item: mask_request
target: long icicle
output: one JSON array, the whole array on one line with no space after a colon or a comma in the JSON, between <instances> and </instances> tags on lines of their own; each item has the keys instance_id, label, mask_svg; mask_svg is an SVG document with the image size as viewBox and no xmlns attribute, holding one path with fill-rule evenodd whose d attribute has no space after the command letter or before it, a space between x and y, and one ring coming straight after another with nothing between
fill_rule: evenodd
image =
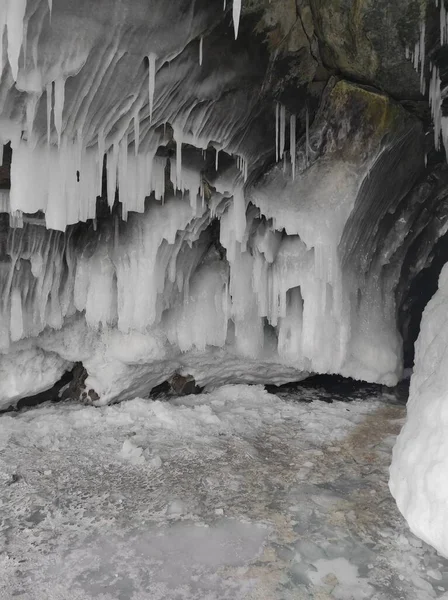
<instances>
[{"instance_id":1,"label":"long icicle","mask_svg":"<svg viewBox=\"0 0 448 600\"><path fill-rule=\"evenodd\" d=\"M290 154L292 169L292 176L293 180L295 179L296 163L296 116L291 114L290 121Z\"/></svg>"},{"instance_id":2,"label":"long icicle","mask_svg":"<svg viewBox=\"0 0 448 600\"><path fill-rule=\"evenodd\" d=\"M306 107L306 167L310 166L309 165L309 114L308 107Z\"/></svg>"},{"instance_id":3,"label":"long icicle","mask_svg":"<svg viewBox=\"0 0 448 600\"><path fill-rule=\"evenodd\" d=\"M276 158L276 162L280 161L279 160L279 104L277 101L275 111L275 138Z\"/></svg>"},{"instance_id":4,"label":"long icicle","mask_svg":"<svg viewBox=\"0 0 448 600\"><path fill-rule=\"evenodd\" d=\"M238 35L239 25L241 13L241 8L242 0L233 0L233 19L235 35L235 39L237 39Z\"/></svg>"},{"instance_id":5,"label":"long icicle","mask_svg":"<svg viewBox=\"0 0 448 600\"><path fill-rule=\"evenodd\" d=\"M284 105L281 105L280 110L280 137L279 158L283 158L285 147L285 141L286 135L285 137L286 119L286 109Z\"/></svg>"},{"instance_id":6,"label":"long icicle","mask_svg":"<svg viewBox=\"0 0 448 600\"><path fill-rule=\"evenodd\" d=\"M155 85L156 65L156 59L157 57L155 53L151 53L148 55L149 67L149 97L150 119L150 123L152 123L153 110L154 106Z\"/></svg>"}]
</instances>

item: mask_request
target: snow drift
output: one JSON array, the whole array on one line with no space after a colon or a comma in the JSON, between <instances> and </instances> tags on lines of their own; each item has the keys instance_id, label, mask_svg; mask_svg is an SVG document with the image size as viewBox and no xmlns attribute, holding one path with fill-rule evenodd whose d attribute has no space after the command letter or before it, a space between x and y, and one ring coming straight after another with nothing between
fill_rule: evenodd
<instances>
[{"instance_id":1,"label":"snow drift","mask_svg":"<svg viewBox=\"0 0 448 600\"><path fill-rule=\"evenodd\" d=\"M448 333L447 319L448 295L448 265L445 265L439 280L439 289L424 311L420 335L417 342L414 373L412 377L407 420L394 448L392 465L390 471L390 488L400 510L407 520L412 531L419 537L436 548L444 556L448 557L447 490L446 480L447 462L447 405L448 374L447 361Z\"/></svg>"}]
</instances>

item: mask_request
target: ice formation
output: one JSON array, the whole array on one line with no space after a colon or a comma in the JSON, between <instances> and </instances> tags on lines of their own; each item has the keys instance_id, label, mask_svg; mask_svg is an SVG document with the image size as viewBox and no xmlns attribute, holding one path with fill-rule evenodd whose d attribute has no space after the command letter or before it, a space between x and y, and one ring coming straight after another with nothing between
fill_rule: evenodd
<instances>
[{"instance_id":1,"label":"ice formation","mask_svg":"<svg viewBox=\"0 0 448 600\"><path fill-rule=\"evenodd\" d=\"M381 285L366 286L344 265L340 245L364 182L384 148L381 136L369 135L362 165L356 152L347 160L339 157L350 152L347 136L352 124L344 123L343 133L328 132L337 142L319 162L313 153L311 116L306 108L305 131L300 131L300 118L280 102L272 107L271 147L261 148L256 135L246 135L259 108L257 95L234 90L235 81L255 72L250 55L232 63L231 69L211 69L204 57L204 35L212 46L212 26L219 19L213 6L201 9L186 29L176 16L179 6L164 3L162 20L157 3L131 4L102 0L109 8L106 26L84 14L81 6L71 4L68 17L51 3L39 3L35 12L24 2L3 1L5 54L0 89L0 141L12 147L11 192L0 196L3 215L10 225L0 276L0 367L19 380L32 352L49 365L48 386L72 363L82 361L89 374L87 382L100 396L101 403L146 392L178 370L192 373L202 386L230 381L279 383L304 376L310 371L337 373L394 385L401 371L400 342L394 322L395 304L383 299ZM24 378L22 392L2 390L1 407L43 387ZM274 152L279 163L266 180L254 186L253 173ZM241 0L233 0L233 25L237 36L241 12ZM76 19L83 34L81 42L67 25ZM151 17L156 22L170 23L169 28L153 33ZM98 218L99 198L108 203L109 213ZM55 54L53 37L64 31L64 40ZM342 96L352 91L338 87Z\"/></svg>"},{"instance_id":2,"label":"ice formation","mask_svg":"<svg viewBox=\"0 0 448 600\"><path fill-rule=\"evenodd\" d=\"M415 366L411 382L410 396L407 407L407 420L394 448L392 465L390 471L390 488L400 510L407 520L412 531L419 537L436 548L443 556L448 557L447 489L446 476L448 465L448 452L446 431L448 426L447 415L448 366L447 362L448 330L446 317L448 306L448 265L445 265L439 279L439 289L424 311L420 333L416 346Z\"/></svg>"}]
</instances>

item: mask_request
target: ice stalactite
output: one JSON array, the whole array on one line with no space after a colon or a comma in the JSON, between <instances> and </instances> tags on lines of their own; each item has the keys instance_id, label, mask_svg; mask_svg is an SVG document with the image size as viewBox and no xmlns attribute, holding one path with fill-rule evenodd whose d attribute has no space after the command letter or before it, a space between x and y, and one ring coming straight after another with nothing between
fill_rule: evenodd
<instances>
[{"instance_id":1,"label":"ice stalactite","mask_svg":"<svg viewBox=\"0 0 448 600\"><path fill-rule=\"evenodd\" d=\"M150 122L152 122L154 105L155 88L156 68L156 63L157 57L155 53L151 53L148 55L149 67L148 77L149 91L149 96Z\"/></svg>"},{"instance_id":2,"label":"ice stalactite","mask_svg":"<svg viewBox=\"0 0 448 600\"><path fill-rule=\"evenodd\" d=\"M203 60L203 36L200 37L199 46L199 65L202 66Z\"/></svg>"},{"instance_id":3,"label":"ice stalactite","mask_svg":"<svg viewBox=\"0 0 448 600\"><path fill-rule=\"evenodd\" d=\"M62 131L63 127L63 113L65 98L65 82L63 78L59 78L55 81L54 90L54 120L55 128L57 133L58 141L58 148L61 144Z\"/></svg>"},{"instance_id":4,"label":"ice stalactite","mask_svg":"<svg viewBox=\"0 0 448 600\"><path fill-rule=\"evenodd\" d=\"M233 19L234 27L235 39L237 39L238 35L239 26L241 13L242 5L242 0L233 0Z\"/></svg>"},{"instance_id":5,"label":"ice stalactite","mask_svg":"<svg viewBox=\"0 0 448 600\"><path fill-rule=\"evenodd\" d=\"M445 6L444 0L440 0L440 41L441 45L448 43L448 15Z\"/></svg>"},{"instance_id":6,"label":"ice stalactite","mask_svg":"<svg viewBox=\"0 0 448 600\"><path fill-rule=\"evenodd\" d=\"M0 4L0 12L6 13L7 47L7 53L13 77L16 82L19 69L19 61L20 53L24 39L24 22L27 0L3 0L3 6Z\"/></svg>"},{"instance_id":7,"label":"ice stalactite","mask_svg":"<svg viewBox=\"0 0 448 600\"><path fill-rule=\"evenodd\" d=\"M309 163L309 153L310 149L309 134L309 114L308 107L306 107L306 135L305 139L306 149L306 164L308 167Z\"/></svg>"},{"instance_id":8,"label":"ice stalactite","mask_svg":"<svg viewBox=\"0 0 448 600\"><path fill-rule=\"evenodd\" d=\"M52 98L53 94L53 87L52 82L46 86L46 104L47 126L47 142L49 146L51 139L51 121L53 106L53 102Z\"/></svg>"},{"instance_id":9,"label":"ice stalactite","mask_svg":"<svg viewBox=\"0 0 448 600\"><path fill-rule=\"evenodd\" d=\"M278 102L275 105L275 140L276 158L276 162L280 161L279 160L279 134L280 130L279 128L279 124L280 106Z\"/></svg>"},{"instance_id":10,"label":"ice stalactite","mask_svg":"<svg viewBox=\"0 0 448 600\"><path fill-rule=\"evenodd\" d=\"M282 159L284 154L285 149L286 133L286 109L284 105L280 105L279 128L279 159Z\"/></svg>"},{"instance_id":11,"label":"ice stalactite","mask_svg":"<svg viewBox=\"0 0 448 600\"><path fill-rule=\"evenodd\" d=\"M292 168L292 176L295 180L296 164L296 116L291 114L290 121L290 153Z\"/></svg>"},{"instance_id":12,"label":"ice stalactite","mask_svg":"<svg viewBox=\"0 0 448 600\"><path fill-rule=\"evenodd\" d=\"M286 134L287 126L286 107L280 103L276 103L275 110L275 140L276 162L278 162L283 158L283 168L286 173ZM296 137L297 133L297 120L296 115L291 114L289 118L289 157L291 164L291 170L293 179L295 178L296 170L296 145L297 141Z\"/></svg>"},{"instance_id":13,"label":"ice stalactite","mask_svg":"<svg viewBox=\"0 0 448 600\"><path fill-rule=\"evenodd\" d=\"M422 94L424 95L426 90L425 69L425 58L426 48L425 44L426 38L426 23L424 19L420 22L420 36L419 41L416 42L413 57L413 64L415 69L420 75L420 89Z\"/></svg>"}]
</instances>

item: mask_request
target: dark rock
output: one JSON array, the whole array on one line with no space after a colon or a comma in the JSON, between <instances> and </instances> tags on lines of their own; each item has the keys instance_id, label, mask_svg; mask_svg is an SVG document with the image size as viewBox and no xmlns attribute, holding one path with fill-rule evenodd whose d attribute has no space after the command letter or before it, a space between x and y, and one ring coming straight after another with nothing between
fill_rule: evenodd
<instances>
[{"instance_id":1,"label":"dark rock","mask_svg":"<svg viewBox=\"0 0 448 600\"><path fill-rule=\"evenodd\" d=\"M179 374L175 374L169 381L172 390L175 394L180 396L193 394L197 393L197 387L194 378L190 375L183 376Z\"/></svg>"}]
</instances>

